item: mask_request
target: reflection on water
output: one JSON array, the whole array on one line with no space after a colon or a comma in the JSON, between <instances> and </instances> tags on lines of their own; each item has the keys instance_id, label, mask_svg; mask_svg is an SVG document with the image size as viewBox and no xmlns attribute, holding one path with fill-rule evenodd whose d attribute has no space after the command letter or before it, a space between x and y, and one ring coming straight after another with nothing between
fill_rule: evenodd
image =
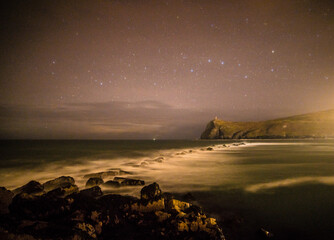
<instances>
[{"instance_id":1,"label":"reflection on water","mask_svg":"<svg viewBox=\"0 0 334 240\"><path fill-rule=\"evenodd\" d=\"M5 142L1 146L3 154L0 163L0 181L2 185L12 189L21 185L32 179L43 182L61 175L69 175L75 178L78 186L83 188L87 179L82 176L90 173L106 171L115 167L132 173L124 176L143 180L147 183L158 182L163 190L181 194L191 192L202 206L222 223L225 233L233 239L251 239L257 228L265 227L276 233L276 239L334 239L334 223L332 219L334 212L333 202L334 198L334 140L254 141L246 140L242 144L225 141L78 141ZM117 189L103 189L109 192L138 195L140 187L126 187ZM114 178L109 176L105 181Z\"/></svg>"}]
</instances>

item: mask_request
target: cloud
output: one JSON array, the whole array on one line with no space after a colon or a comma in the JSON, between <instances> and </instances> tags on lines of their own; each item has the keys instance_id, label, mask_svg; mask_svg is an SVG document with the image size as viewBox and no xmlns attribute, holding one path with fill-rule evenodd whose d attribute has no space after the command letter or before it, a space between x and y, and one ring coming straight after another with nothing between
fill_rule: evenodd
<instances>
[{"instance_id":1,"label":"cloud","mask_svg":"<svg viewBox=\"0 0 334 240\"><path fill-rule=\"evenodd\" d=\"M0 138L37 138L104 139L133 139L162 138L195 138L199 137L207 122L214 114L215 110L207 111L202 111L191 109L176 108L164 103L156 101L147 101L131 102L114 101L110 102L88 103L67 103L59 105L42 105L38 106L24 105L4 105L0 106Z\"/></svg>"}]
</instances>

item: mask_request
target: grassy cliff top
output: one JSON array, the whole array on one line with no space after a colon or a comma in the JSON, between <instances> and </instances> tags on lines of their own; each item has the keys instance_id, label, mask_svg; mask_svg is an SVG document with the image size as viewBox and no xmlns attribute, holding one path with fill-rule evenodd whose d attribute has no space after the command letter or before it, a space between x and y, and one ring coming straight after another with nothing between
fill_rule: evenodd
<instances>
[{"instance_id":1,"label":"grassy cliff top","mask_svg":"<svg viewBox=\"0 0 334 240\"><path fill-rule=\"evenodd\" d=\"M202 139L218 139L255 138L295 138L318 137L334 137L334 110L330 110L299 115L271 120L254 122L234 122L217 119L210 121L201 136Z\"/></svg>"}]
</instances>

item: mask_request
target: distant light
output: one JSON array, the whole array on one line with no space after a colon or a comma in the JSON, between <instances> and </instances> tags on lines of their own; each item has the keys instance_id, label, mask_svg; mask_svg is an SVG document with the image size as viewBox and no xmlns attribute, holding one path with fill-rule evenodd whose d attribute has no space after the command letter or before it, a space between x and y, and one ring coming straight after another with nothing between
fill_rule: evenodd
<instances>
[{"instance_id":1,"label":"distant light","mask_svg":"<svg viewBox=\"0 0 334 240\"><path fill-rule=\"evenodd\" d=\"M193 68L192 70L191 68L190 72L194 72Z\"/></svg>"},{"instance_id":2,"label":"distant light","mask_svg":"<svg viewBox=\"0 0 334 240\"><path fill-rule=\"evenodd\" d=\"M211 63L211 59L208 59L208 62Z\"/></svg>"},{"instance_id":3,"label":"distant light","mask_svg":"<svg viewBox=\"0 0 334 240\"><path fill-rule=\"evenodd\" d=\"M244 78L248 78L247 74L246 76L245 74Z\"/></svg>"},{"instance_id":4,"label":"distant light","mask_svg":"<svg viewBox=\"0 0 334 240\"><path fill-rule=\"evenodd\" d=\"M272 53L275 53L275 50L272 50Z\"/></svg>"},{"instance_id":5,"label":"distant light","mask_svg":"<svg viewBox=\"0 0 334 240\"><path fill-rule=\"evenodd\" d=\"M221 64L224 65L224 61L221 61Z\"/></svg>"},{"instance_id":6,"label":"distant light","mask_svg":"<svg viewBox=\"0 0 334 240\"><path fill-rule=\"evenodd\" d=\"M271 72L274 72L274 69L272 67Z\"/></svg>"},{"instance_id":7,"label":"distant light","mask_svg":"<svg viewBox=\"0 0 334 240\"><path fill-rule=\"evenodd\" d=\"M100 82L101 87L103 84L103 82Z\"/></svg>"}]
</instances>

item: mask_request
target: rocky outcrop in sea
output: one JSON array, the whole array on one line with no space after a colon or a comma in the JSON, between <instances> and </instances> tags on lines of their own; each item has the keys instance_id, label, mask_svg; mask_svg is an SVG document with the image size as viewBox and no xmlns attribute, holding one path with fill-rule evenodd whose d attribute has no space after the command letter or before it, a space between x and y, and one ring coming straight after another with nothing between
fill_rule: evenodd
<instances>
[{"instance_id":1,"label":"rocky outcrop in sea","mask_svg":"<svg viewBox=\"0 0 334 240\"><path fill-rule=\"evenodd\" d=\"M93 239L212 239L225 239L221 229L217 224L216 220L205 215L201 208L190 203L174 199L173 194L163 193L158 184L154 183L143 187L139 198L114 194L104 194L98 184L105 184L99 178L103 173L88 177L87 185L92 187L81 190L75 185L75 180L71 177L61 177L42 184L36 181L32 181L17 189L10 191L4 188L0 188L0 239L25 239L29 240L42 239L76 240ZM144 181L122 178L113 179L123 188L129 185L143 185Z\"/></svg>"}]
</instances>

